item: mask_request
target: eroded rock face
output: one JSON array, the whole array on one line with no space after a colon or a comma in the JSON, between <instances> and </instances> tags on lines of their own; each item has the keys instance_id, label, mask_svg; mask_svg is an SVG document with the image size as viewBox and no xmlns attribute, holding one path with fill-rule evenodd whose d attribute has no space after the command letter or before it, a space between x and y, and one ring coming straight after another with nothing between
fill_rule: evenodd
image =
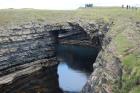
<instances>
[{"instance_id":1,"label":"eroded rock face","mask_svg":"<svg viewBox=\"0 0 140 93\"><path fill-rule=\"evenodd\" d=\"M0 86L0 93L63 93L62 91L59 87L58 77L57 72L57 64L56 66L44 67L41 68L41 69L34 72L33 73L20 76L16 77L15 78L12 82L12 83L5 84Z\"/></svg>"},{"instance_id":2,"label":"eroded rock face","mask_svg":"<svg viewBox=\"0 0 140 93\"><path fill-rule=\"evenodd\" d=\"M62 29L64 30L68 29L72 29L71 26L66 23L64 24L54 24L50 25L33 23L27 23L29 24L25 24L18 26L11 27L4 29L0 28L0 85L6 84L13 81L15 77L21 77L27 74L29 75L30 74L39 70L44 66L48 68L48 67L57 65L58 63L56 59L56 51L57 37L57 32ZM0 91L4 90L0 88Z\"/></svg>"},{"instance_id":3,"label":"eroded rock face","mask_svg":"<svg viewBox=\"0 0 140 93\"><path fill-rule=\"evenodd\" d=\"M113 93L115 87L118 88L121 84L120 82L122 73L121 69L122 69L119 59L114 57L113 59L112 57L112 61L107 63L105 59L104 61L101 57L101 59L97 59L96 63L94 63L94 70L86 84L82 90L82 92L80 93Z\"/></svg>"},{"instance_id":4,"label":"eroded rock face","mask_svg":"<svg viewBox=\"0 0 140 93\"><path fill-rule=\"evenodd\" d=\"M119 89L121 86L122 69L121 63L120 59L116 57L113 53L112 48L110 45L111 39L112 38L104 35L104 38L100 39L102 40L101 42L102 46L101 46L102 48L94 64L93 63L93 68L94 70L86 84L82 90L81 93L113 93L117 90L115 89Z\"/></svg>"},{"instance_id":5,"label":"eroded rock face","mask_svg":"<svg viewBox=\"0 0 140 93\"><path fill-rule=\"evenodd\" d=\"M0 92L3 93L54 93L61 93L61 90L59 89L57 77L57 72L56 68L58 63L56 57L56 51L57 37L57 32L62 29L64 30L68 29L72 29L70 25L66 24L54 24L50 25L33 23L28 23L30 24L25 24L18 26L10 27L6 29L2 30L1 28L0 33L0 82ZM53 71L50 69L54 69ZM49 84L47 83L45 82L49 82ZM55 66L55 68L52 67Z\"/></svg>"}]
</instances>

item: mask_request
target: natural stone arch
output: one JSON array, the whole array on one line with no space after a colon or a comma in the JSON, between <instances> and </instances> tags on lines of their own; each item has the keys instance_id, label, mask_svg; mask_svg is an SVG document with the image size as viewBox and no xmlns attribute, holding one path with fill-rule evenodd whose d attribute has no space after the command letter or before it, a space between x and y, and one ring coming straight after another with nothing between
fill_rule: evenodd
<instances>
[{"instance_id":1,"label":"natural stone arch","mask_svg":"<svg viewBox=\"0 0 140 93\"><path fill-rule=\"evenodd\" d=\"M0 45L1 43L0 50L0 73L1 77L0 80L0 84L5 84L10 82L14 80L15 77L20 77L26 75L32 74L32 73L40 71L40 70L43 67L49 68L51 66L57 66L56 54L55 45L56 45L59 31L63 30L64 31L68 32L76 30L81 31L86 34L87 34L89 40L93 40L93 37L97 36L96 37L102 40L102 37L99 37L105 34L104 33L98 29L100 28L94 24L96 23L79 24L81 23L73 23L67 22L69 23L57 24L52 24L50 25L33 23L21 25L16 27L11 27L8 29L0 30Z\"/></svg>"}]
</instances>

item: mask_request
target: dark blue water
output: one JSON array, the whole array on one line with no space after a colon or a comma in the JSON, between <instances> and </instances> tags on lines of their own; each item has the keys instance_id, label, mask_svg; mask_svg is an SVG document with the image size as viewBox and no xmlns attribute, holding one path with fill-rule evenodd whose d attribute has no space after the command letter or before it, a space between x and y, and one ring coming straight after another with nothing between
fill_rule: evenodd
<instances>
[{"instance_id":1,"label":"dark blue water","mask_svg":"<svg viewBox=\"0 0 140 93\"><path fill-rule=\"evenodd\" d=\"M59 83L60 88L65 91L69 91L77 93L80 92L80 91L85 84L89 76L93 70L92 65L95 60L98 53L98 48L94 48L78 46L70 45L59 45L57 51L58 61L60 62L58 66Z\"/></svg>"}]
</instances>

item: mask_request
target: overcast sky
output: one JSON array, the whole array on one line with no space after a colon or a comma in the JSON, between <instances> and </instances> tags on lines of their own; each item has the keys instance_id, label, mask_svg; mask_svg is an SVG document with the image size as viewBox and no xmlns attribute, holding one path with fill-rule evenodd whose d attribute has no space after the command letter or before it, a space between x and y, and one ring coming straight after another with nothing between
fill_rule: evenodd
<instances>
[{"instance_id":1,"label":"overcast sky","mask_svg":"<svg viewBox=\"0 0 140 93\"><path fill-rule=\"evenodd\" d=\"M135 5L139 5L140 7L140 0L0 0L0 8L28 8L43 9L51 9L60 10L75 9L79 7L80 6L84 5L86 3L92 3L96 6L121 6L123 4Z\"/></svg>"}]
</instances>

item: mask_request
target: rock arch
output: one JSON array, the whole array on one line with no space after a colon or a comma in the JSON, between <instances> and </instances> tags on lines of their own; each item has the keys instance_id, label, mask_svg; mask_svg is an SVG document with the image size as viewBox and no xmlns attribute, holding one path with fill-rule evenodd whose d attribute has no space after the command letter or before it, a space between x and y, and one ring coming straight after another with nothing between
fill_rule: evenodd
<instances>
[{"instance_id":1,"label":"rock arch","mask_svg":"<svg viewBox=\"0 0 140 93\"><path fill-rule=\"evenodd\" d=\"M41 71L39 70L43 68L42 67L48 68L52 66L57 66L58 63L56 59L56 44L62 40L62 43L67 43L63 41L68 40L66 41L70 40L75 37L80 40L87 39L91 41L89 45L88 43L90 42L83 43L88 45L99 46L100 46L101 49L101 42L106 32L105 33L103 29L109 29L105 24L101 24L99 25L96 23L89 23L83 24L77 23L73 23L67 22L69 23L53 24L43 24L31 23L20 25L21 26L10 27L6 29L0 29L0 83L3 87L3 84L7 86L10 86L6 84L8 84L13 81L16 77L20 77L26 75L31 75L36 72ZM0 91L6 91L2 89L4 88L0 86ZM60 38L60 41L58 41L58 38ZM19 86L23 84L21 82ZM80 44L82 43L77 43Z\"/></svg>"}]
</instances>

